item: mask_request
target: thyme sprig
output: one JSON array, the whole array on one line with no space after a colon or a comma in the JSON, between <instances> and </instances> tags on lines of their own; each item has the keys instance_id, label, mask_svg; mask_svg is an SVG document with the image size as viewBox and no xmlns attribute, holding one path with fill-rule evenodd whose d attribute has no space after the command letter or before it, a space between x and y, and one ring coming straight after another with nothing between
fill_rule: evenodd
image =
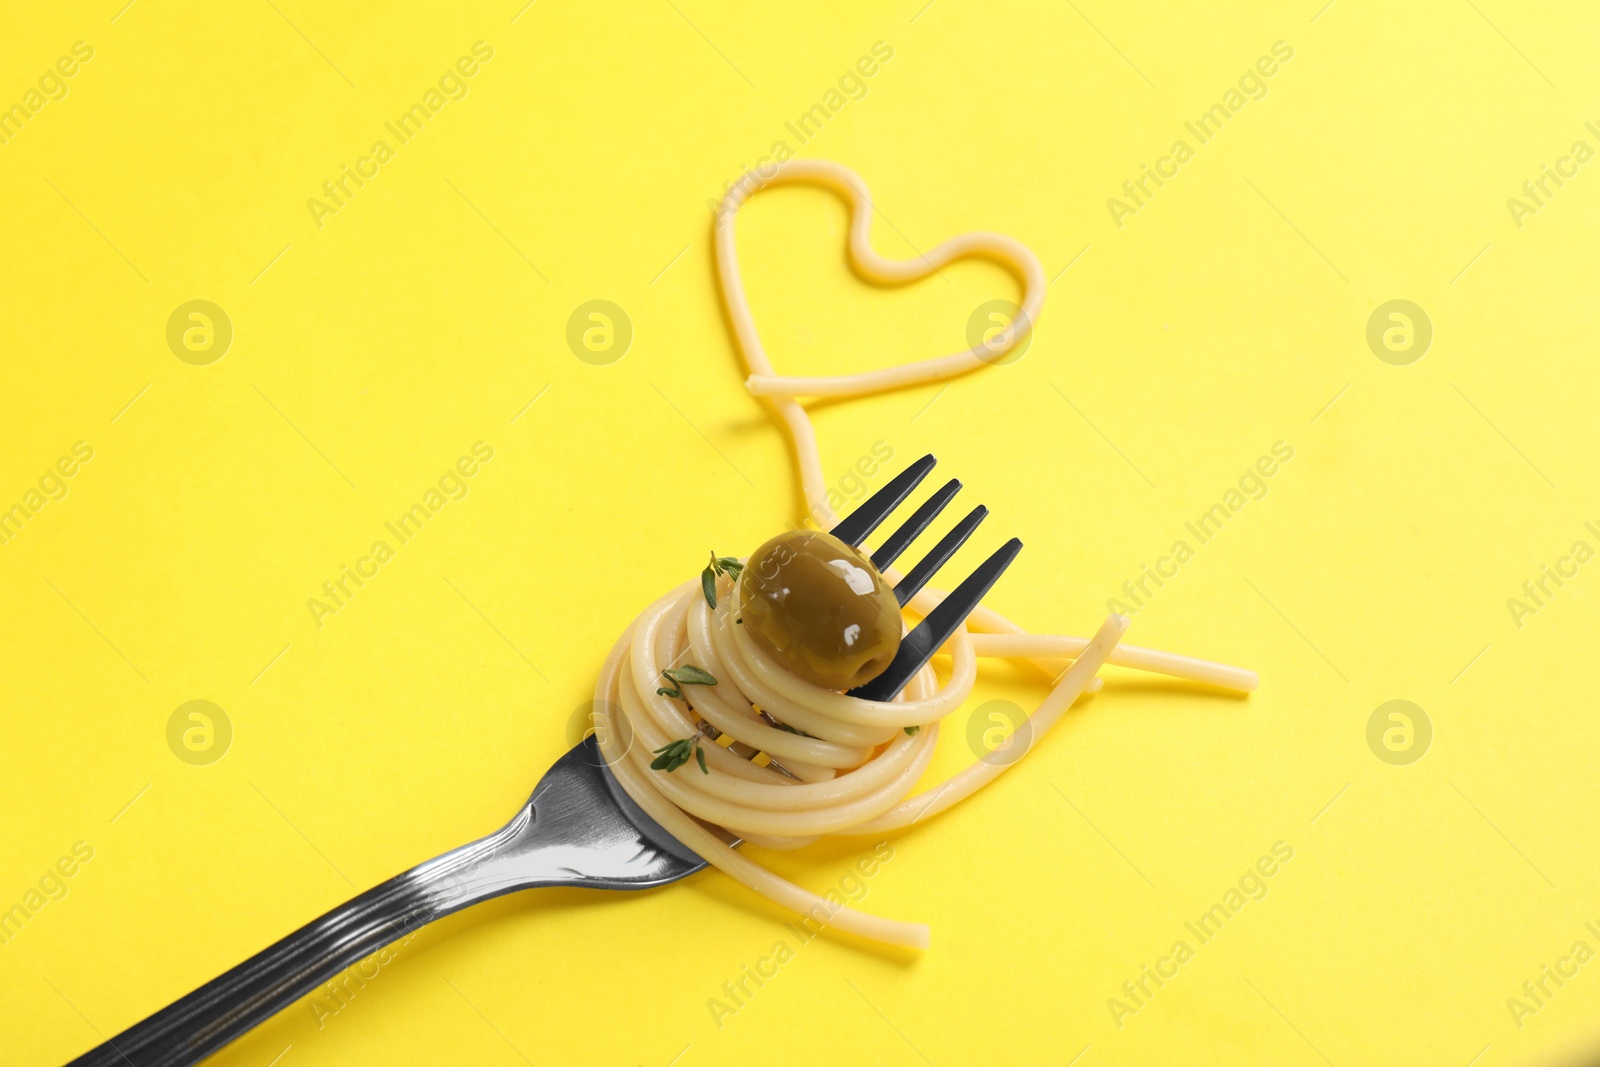
<instances>
[{"instance_id":1,"label":"thyme sprig","mask_svg":"<svg viewBox=\"0 0 1600 1067\"><path fill-rule=\"evenodd\" d=\"M701 578L702 590L709 605L713 610L717 607L716 588L716 576L725 575L736 581L743 569L743 565L736 557L717 557L713 551L710 555L710 563L702 572Z\"/></svg>"},{"instance_id":2,"label":"thyme sprig","mask_svg":"<svg viewBox=\"0 0 1600 1067\"><path fill-rule=\"evenodd\" d=\"M702 736L697 734L691 737L676 740L654 751L657 757L650 765L652 769L670 773L686 763L693 754L703 773L709 774L704 752L701 746Z\"/></svg>"},{"instance_id":3,"label":"thyme sprig","mask_svg":"<svg viewBox=\"0 0 1600 1067\"><path fill-rule=\"evenodd\" d=\"M685 665L680 667L666 669L661 672L672 684L657 688L656 693L680 700L683 696L682 685L697 685L716 686L718 683L716 678L700 667L692 665Z\"/></svg>"}]
</instances>

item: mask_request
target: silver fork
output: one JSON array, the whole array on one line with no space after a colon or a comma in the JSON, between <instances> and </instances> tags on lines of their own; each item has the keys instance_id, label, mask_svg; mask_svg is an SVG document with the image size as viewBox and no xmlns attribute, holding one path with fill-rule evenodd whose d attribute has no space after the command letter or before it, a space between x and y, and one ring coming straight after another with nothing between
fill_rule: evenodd
<instances>
[{"instance_id":1,"label":"silver fork","mask_svg":"<svg viewBox=\"0 0 1600 1067\"><path fill-rule=\"evenodd\" d=\"M677 882L708 864L644 813L619 786L591 734L558 759L541 779L530 798L502 829L406 871L326 913L223 974L72 1061L67 1067L186 1067L202 1060L347 968L428 923L485 900L524 889L555 885L636 891ZM883 701L896 696L972 610L1022 548L1015 537L996 551L905 636L896 657L881 675L851 693ZM937 462L929 454L898 475L831 531L857 547L915 490ZM981 505L954 527L894 588L903 605L970 536L987 513ZM879 569L888 567L933 520L961 487L952 479L885 540L872 557Z\"/></svg>"}]
</instances>

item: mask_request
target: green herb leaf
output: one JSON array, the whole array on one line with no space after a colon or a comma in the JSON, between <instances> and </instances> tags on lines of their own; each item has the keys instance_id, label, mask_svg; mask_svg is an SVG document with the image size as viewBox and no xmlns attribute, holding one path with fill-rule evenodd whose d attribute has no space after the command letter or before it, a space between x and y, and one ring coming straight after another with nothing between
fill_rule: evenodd
<instances>
[{"instance_id":1,"label":"green herb leaf","mask_svg":"<svg viewBox=\"0 0 1600 1067\"><path fill-rule=\"evenodd\" d=\"M716 588L716 576L725 575L736 581L743 569L743 565L736 557L717 557L713 551L710 555L710 562L701 575L702 591L709 605L713 609L717 607Z\"/></svg>"},{"instance_id":2,"label":"green herb leaf","mask_svg":"<svg viewBox=\"0 0 1600 1067\"><path fill-rule=\"evenodd\" d=\"M686 763L693 754L703 773L709 774L704 752L701 746L701 735L696 735L674 741L654 751L657 757L650 765L652 769L671 773Z\"/></svg>"},{"instance_id":3,"label":"green herb leaf","mask_svg":"<svg viewBox=\"0 0 1600 1067\"><path fill-rule=\"evenodd\" d=\"M652 769L670 773L687 762L693 752L697 751L698 737L678 739L654 751L657 757L650 765Z\"/></svg>"},{"instance_id":4,"label":"green herb leaf","mask_svg":"<svg viewBox=\"0 0 1600 1067\"><path fill-rule=\"evenodd\" d=\"M681 686L692 684L714 686L718 684L716 679L706 671L695 665L685 665L680 667L665 670L661 673Z\"/></svg>"},{"instance_id":5,"label":"green herb leaf","mask_svg":"<svg viewBox=\"0 0 1600 1067\"><path fill-rule=\"evenodd\" d=\"M659 695L664 695L676 699L682 699L682 693L680 689L676 688L663 687L659 687L655 692Z\"/></svg>"},{"instance_id":6,"label":"green herb leaf","mask_svg":"<svg viewBox=\"0 0 1600 1067\"><path fill-rule=\"evenodd\" d=\"M910 736L914 736L918 734L920 730L920 726L909 726L904 728L904 733Z\"/></svg>"}]
</instances>

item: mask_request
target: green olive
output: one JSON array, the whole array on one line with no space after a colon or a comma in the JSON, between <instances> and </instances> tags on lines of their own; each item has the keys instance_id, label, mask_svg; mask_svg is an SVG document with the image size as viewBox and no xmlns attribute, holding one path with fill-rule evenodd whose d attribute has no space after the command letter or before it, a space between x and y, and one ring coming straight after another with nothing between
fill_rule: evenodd
<instances>
[{"instance_id":1,"label":"green olive","mask_svg":"<svg viewBox=\"0 0 1600 1067\"><path fill-rule=\"evenodd\" d=\"M827 533L796 530L770 539L749 556L740 578L740 618L747 633L755 643L798 677L828 689L847 690L880 675L893 659L901 641L902 624L899 606L888 583L864 554Z\"/></svg>"}]
</instances>

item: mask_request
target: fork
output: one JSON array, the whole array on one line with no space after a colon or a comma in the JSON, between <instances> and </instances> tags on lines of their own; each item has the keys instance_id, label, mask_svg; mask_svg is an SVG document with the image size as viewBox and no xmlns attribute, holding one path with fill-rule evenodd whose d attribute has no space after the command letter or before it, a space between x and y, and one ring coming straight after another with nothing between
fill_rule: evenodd
<instances>
[{"instance_id":1,"label":"fork","mask_svg":"<svg viewBox=\"0 0 1600 1067\"><path fill-rule=\"evenodd\" d=\"M592 733L559 758L542 777L527 803L498 831L412 868L338 906L216 978L72 1061L67 1067L186 1067L205 1058L350 966L426 924L477 903L523 889L556 885L638 891L677 882L707 867L708 863L652 820L619 786ZM975 607L1021 549L1020 540L1008 540L905 635L896 656L882 674L850 692L866 699L888 700L896 696ZM831 530L835 536L858 548L917 487L937 463L930 454L904 470ZM973 533L988 511L980 505L953 527L894 587L903 606ZM886 538L870 558L881 571L890 566L932 522L962 486L952 479Z\"/></svg>"}]
</instances>

